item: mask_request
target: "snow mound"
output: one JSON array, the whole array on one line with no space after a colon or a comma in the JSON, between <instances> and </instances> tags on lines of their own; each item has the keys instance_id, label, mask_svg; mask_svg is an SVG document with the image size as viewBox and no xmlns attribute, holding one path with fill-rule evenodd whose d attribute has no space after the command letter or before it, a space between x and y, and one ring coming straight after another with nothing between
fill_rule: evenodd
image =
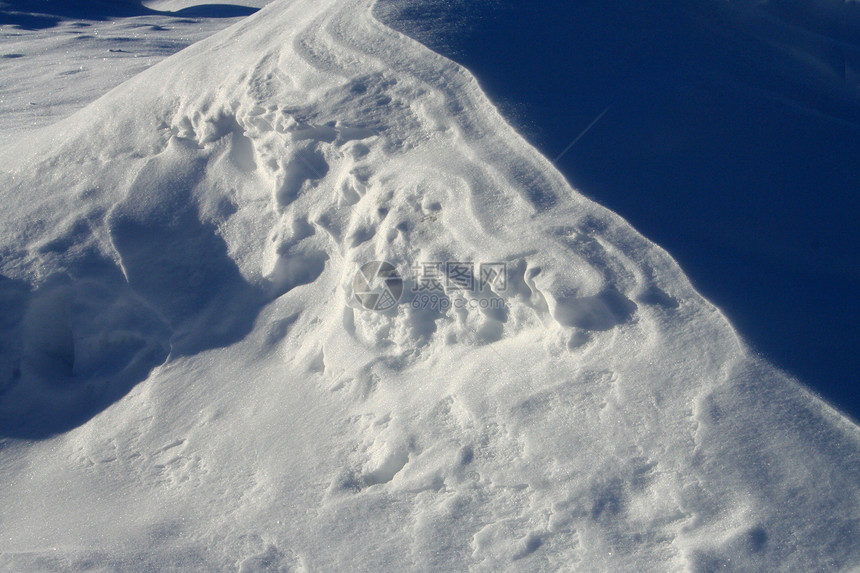
<instances>
[{"instance_id":1,"label":"snow mound","mask_svg":"<svg viewBox=\"0 0 860 573\"><path fill-rule=\"evenodd\" d=\"M860 433L855 425L747 351L725 318L695 292L673 260L615 215L575 193L552 166L503 122L468 72L374 21L369 1L280 2L142 73L74 116L0 152L0 198L5 206L0 234L0 422L4 517L0 565L6 569L367 570L838 570L858 566ZM448 264L474 269L430 295L419 273Z\"/></svg>"}]
</instances>

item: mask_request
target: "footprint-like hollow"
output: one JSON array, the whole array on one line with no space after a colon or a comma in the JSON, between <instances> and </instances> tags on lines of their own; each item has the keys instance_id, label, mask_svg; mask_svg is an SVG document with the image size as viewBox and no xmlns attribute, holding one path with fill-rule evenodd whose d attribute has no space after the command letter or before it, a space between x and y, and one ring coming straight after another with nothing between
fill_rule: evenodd
<instances>
[{"instance_id":1,"label":"footprint-like hollow","mask_svg":"<svg viewBox=\"0 0 860 573\"><path fill-rule=\"evenodd\" d=\"M325 264L329 256L322 250L312 250L307 252L287 253L280 256L276 262L273 270L269 277L269 293L271 298L277 298L299 286L311 283L321 275L325 268Z\"/></svg>"},{"instance_id":2,"label":"footprint-like hollow","mask_svg":"<svg viewBox=\"0 0 860 573\"><path fill-rule=\"evenodd\" d=\"M329 171L329 166L322 154L314 149L301 149L284 165L283 173L275 194L277 204L282 208L293 202L298 196L306 181L323 179Z\"/></svg>"},{"instance_id":3,"label":"footprint-like hollow","mask_svg":"<svg viewBox=\"0 0 860 573\"><path fill-rule=\"evenodd\" d=\"M562 326L577 327L585 330L600 331L609 330L629 320L637 308L635 303L613 288L608 288L596 295L583 297L567 296L557 297L553 316Z\"/></svg>"},{"instance_id":4,"label":"footprint-like hollow","mask_svg":"<svg viewBox=\"0 0 860 573\"><path fill-rule=\"evenodd\" d=\"M387 483L393 480L396 475L405 467L409 460L409 451L403 447L395 448L388 452L377 467L362 476L363 485L370 486Z\"/></svg>"}]
</instances>

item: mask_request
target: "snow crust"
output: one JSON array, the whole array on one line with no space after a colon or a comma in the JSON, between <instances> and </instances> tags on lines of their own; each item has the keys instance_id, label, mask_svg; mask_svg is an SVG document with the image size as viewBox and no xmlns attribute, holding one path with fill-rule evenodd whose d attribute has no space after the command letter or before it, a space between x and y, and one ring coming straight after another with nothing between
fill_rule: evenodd
<instances>
[{"instance_id":1,"label":"snow crust","mask_svg":"<svg viewBox=\"0 0 860 573\"><path fill-rule=\"evenodd\" d=\"M484 571L849 570L860 565L858 475L859 429L785 375L750 354L722 314L696 293L674 261L619 217L576 193L550 164L503 121L467 71L373 20L370 1L280 2L136 76L82 111L0 149L0 382L1 568L9 570L219 570ZM384 313L365 309L353 291L355 272L370 261L388 261L400 270L411 292L410 267L423 261L505 262L509 284L482 295L505 302L502 309L452 303L465 294L447 291L448 309L400 304Z\"/></svg>"}]
</instances>

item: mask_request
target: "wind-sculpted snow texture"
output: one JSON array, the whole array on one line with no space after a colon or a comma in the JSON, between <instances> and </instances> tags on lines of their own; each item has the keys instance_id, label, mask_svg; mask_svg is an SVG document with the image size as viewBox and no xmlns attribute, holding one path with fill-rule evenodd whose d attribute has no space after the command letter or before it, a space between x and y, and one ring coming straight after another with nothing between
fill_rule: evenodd
<instances>
[{"instance_id":1,"label":"wind-sculpted snow texture","mask_svg":"<svg viewBox=\"0 0 860 573\"><path fill-rule=\"evenodd\" d=\"M1 568L9 570L584 571L847 570L860 565L859 429L794 382L749 354L721 313L696 293L672 259L618 217L575 193L549 163L503 122L468 72L374 21L369 2L280 2L150 69L61 123L5 147L0 157L2 345L0 351ZM425 261L501 262L507 265L507 285L480 294L505 303L500 307L454 303L470 293L448 290L436 307L409 304L413 266ZM352 292L355 272L370 261L389 261L405 277L402 303L384 312L366 310Z\"/></svg>"}]
</instances>

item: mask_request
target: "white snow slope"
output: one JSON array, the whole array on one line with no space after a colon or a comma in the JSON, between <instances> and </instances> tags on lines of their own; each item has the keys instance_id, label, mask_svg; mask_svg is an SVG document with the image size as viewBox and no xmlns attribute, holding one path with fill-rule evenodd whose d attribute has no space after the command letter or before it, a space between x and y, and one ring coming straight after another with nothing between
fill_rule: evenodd
<instances>
[{"instance_id":1,"label":"white snow slope","mask_svg":"<svg viewBox=\"0 0 860 573\"><path fill-rule=\"evenodd\" d=\"M575 193L551 165L503 122L468 72L374 21L369 0L282 1L147 70L66 120L6 146L0 154L0 337L0 570L478 571L848 571L860 566L859 428L794 382L750 354L721 313L696 293L674 261L617 216ZM461 308L413 307L411 266L442 261L507 263L507 285L479 292L449 290L441 299ZM406 279L402 303L384 313L364 309L353 292L353 275L369 261L390 261Z\"/></svg>"},{"instance_id":2,"label":"white snow slope","mask_svg":"<svg viewBox=\"0 0 860 573\"><path fill-rule=\"evenodd\" d=\"M126 0L113 3L118 14L100 14L96 11L106 4L71 0L40 1L20 4L36 12L28 18L21 17L24 26L30 23L30 29L4 24L3 11L7 2L0 0L0 132L23 137L27 130L52 124L76 111L117 85L183 48L239 21L241 17L227 17L218 11L246 12L265 5L269 0L237 0L225 7L214 2L195 7L192 0L150 0L143 5ZM65 17L50 14L52 10L73 12ZM14 12L7 20L16 21ZM49 12L40 16L39 11Z\"/></svg>"}]
</instances>

